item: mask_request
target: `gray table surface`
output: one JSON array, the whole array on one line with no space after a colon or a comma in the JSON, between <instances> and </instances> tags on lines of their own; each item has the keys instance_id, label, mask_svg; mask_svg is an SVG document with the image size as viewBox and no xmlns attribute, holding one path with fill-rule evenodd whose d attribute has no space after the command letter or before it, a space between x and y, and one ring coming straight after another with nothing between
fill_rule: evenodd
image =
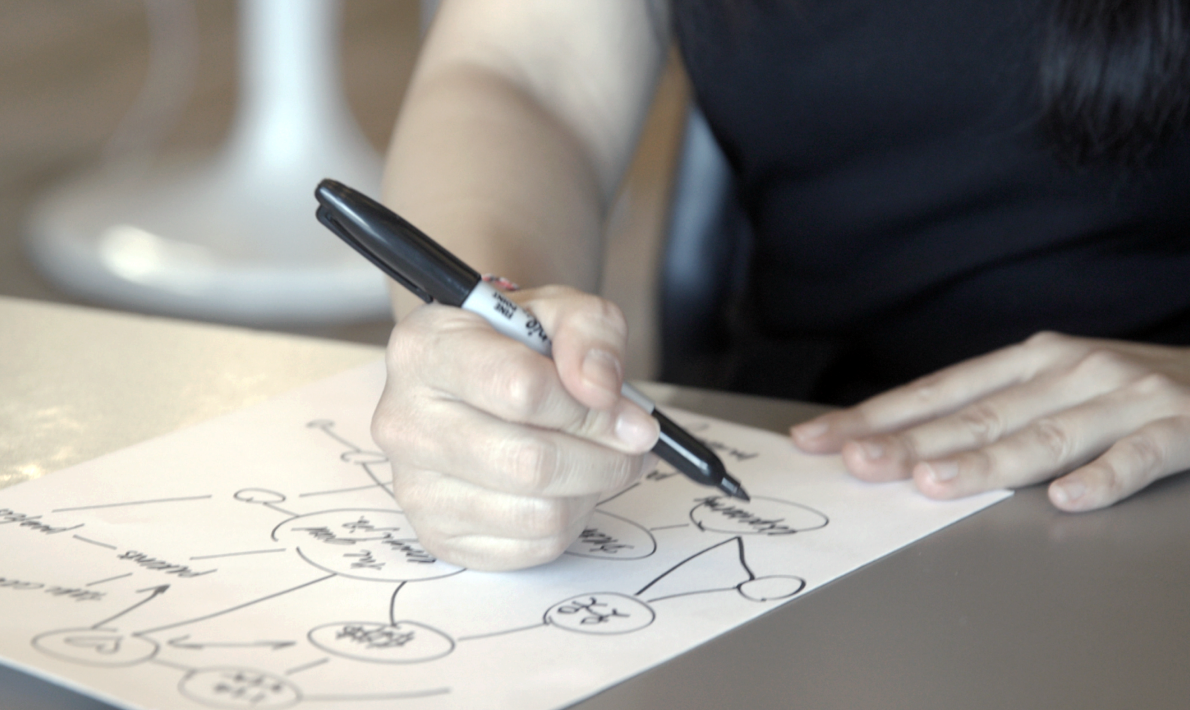
<instances>
[{"instance_id":1,"label":"gray table surface","mask_svg":"<svg viewBox=\"0 0 1190 710\"><path fill-rule=\"evenodd\" d=\"M1034 487L783 606L692 651L578 704L582 710L681 708L1190 708L1190 478L1182 475L1160 483L1123 504L1092 514L1066 515L1049 507L1042 488ZM14 484L244 406L381 356L374 347L0 298L0 485ZM641 387L659 402L778 431L818 410L809 405L646 383ZM0 708L31 710L100 710L109 707L0 667Z\"/></svg>"}]
</instances>

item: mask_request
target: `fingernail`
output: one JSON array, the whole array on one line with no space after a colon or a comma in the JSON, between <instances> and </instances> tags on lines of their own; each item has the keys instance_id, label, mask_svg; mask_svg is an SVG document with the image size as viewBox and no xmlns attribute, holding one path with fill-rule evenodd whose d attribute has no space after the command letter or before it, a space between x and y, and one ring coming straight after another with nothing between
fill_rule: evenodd
<instances>
[{"instance_id":1,"label":"fingernail","mask_svg":"<svg viewBox=\"0 0 1190 710\"><path fill-rule=\"evenodd\" d=\"M658 435L658 426L655 419L636 406L625 407L616 420L614 430L616 438L633 450L648 450L655 442Z\"/></svg>"},{"instance_id":2,"label":"fingernail","mask_svg":"<svg viewBox=\"0 0 1190 710\"><path fill-rule=\"evenodd\" d=\"M958 476L958 466L956 462L952 461L937 461L924 464L927 470L929 476L938 482L946 482L952 480Z\"/></svg>"},{"instance_id":3,"label":"fingernail","mask_svg":"<svg viewBox=\"0 0 1190 710\"><path fill-rule=\"evenodd\" d=\"M585 355L582 367L582 373L584 380L597 387L617 395L619 394L621 371L619 360L609 352L601 349L592 349Z\"/></svg>"},{"instance_id":4,"label":"fingernail","mask_svg":"<svg viewBox=\"0 0 1190 710\"><path fill-rule=\"evenodd\" d=\"M1079 481L1066 481L1068 482L1056 483L1052 486L1052 492L1055 502L1059 504L1068 504L1078 500L1086 493L1086 485Z\"/></svg>"},{"instance_id":5,"label":"fingernail","mask_svg":"<svg viewBox=\"0 0 1190 710\"><path fill-rule=\"evenodd\" d=\"M803 439L815 439L820 437L828 431L829 427L827 423L819 421L810 421L793 427L792 432L796 437Z\"/></svg>"},{"instance_id":6,"label":"fingernail","mask_svg":"<svg viewBox=\"0 0 1190 710\"><path fill-rule=\"evenodd\" d=\"M882 458L885 453L885 448L884 444L876 440L862 440L858 442L865 457L870 460L876 460Z\"/></svg>"}]
</instances>

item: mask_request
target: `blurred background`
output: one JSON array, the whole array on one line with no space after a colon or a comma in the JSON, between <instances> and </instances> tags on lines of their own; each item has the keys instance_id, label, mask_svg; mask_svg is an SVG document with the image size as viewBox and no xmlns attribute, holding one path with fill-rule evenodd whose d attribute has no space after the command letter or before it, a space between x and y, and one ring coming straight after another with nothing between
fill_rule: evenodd
<instances>
[{"instance_id":1,"label":"blurred background","mask_svg":"<svg viewBox=\"0 0 1190 710\"><path fill-rule=\"evenodd\" d=\"M127 118L151 73L150 20L145 0L5 0L0 5L0 296L113 308L101 299L82 299L68 295L34 267L22 242L28 232L31 207L53 187L91 170L129 137ZM635 378L653 378L657 365L656 280L687 103L687 87L675 60L662 81L635 160L608 223L608 261L601 291L621 305L629 318L632 337L628 376ZM419 0L341 0L340 79L346 102L364 136L379 155L384 151L417 55L422 10ZM178 164L207 162L227 142L238 100L238 8L235 0L200 0L192 4L191 23L196 42L188 95L153 150L152 160ZM252 327L383 345L392 323L382 316L313 325L259 322Z\"/></svg>"}]
</instances>

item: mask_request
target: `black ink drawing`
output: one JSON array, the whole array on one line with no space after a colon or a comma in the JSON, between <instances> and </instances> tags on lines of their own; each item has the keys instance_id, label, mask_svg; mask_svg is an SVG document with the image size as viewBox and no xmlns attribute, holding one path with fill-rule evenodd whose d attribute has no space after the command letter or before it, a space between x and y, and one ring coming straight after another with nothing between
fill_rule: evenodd
<instances>
[{"instance_id":1,"label":"black ink drawing","mask_svg":"<svg viewBox=\"0 0 1190 710\"><path fill-rule=\"evenodd\" d=\"M124 546L123 540L75 534L72 539L112 555L111 574L88 584L125 585L150 573L169 582L137 588L125 606L90 625L44 632L30 640L39 652L60 661L116 669L151 663L180 674L176 691L197 705L219 708L289 708L303 703L425 699L452 693L451 685L407 681L387 693L320 691L347 664L431 667L476 644L495 650L510 637L545 629L595 637L641 633L664 617L666 601L725 592L752 603L767 603L791 598L806 588L805 580L786 569L755 572L747 559L746 538L754 537L788 547L791 537L827 526L827 515L804 505L756 494L750 504L701 493L668 471L658 471L602 502L564 556L598 577L603 564L639 566L638 585L623 589L583 590L542 603L535 614L497 613L486 628L483 619L468 621L468 629L441 628L441 622L418 618L419 604L404 602L413 588L452 590L451 581L476 575L437 559L420 545L406 516L393 505L391 475L384 454L360 447L336 431L335 422L321 418L306 425L339 449L338 460L359 472L355 482L338 475L333 485L291 496L268 487L242 487L229 493L234 502L264 509L281 518L243 548L198 552L182 559ZM293 629L292 638L211 637L217 627L235 633L234 619L334 583L359 594L370 588L382 591L385 605L374 618L334 619L335 608L317 610L325 619L304 629ZM313 576L185 618L164 619L152 606L180 585L192 585L230 563L292 566L292 559L312 570ZM638 522L606 508L627 503L651 486L667 486L688 496L688 520ZM194 505L215 495L204 494L67 507L51 511L59 515L134 506ZM0 520L46 534L79 529L87 522L51 525L38 517L3 509ZM358 501L370 495L380 496L371 507L329 505L311 510L309 504L340 499ZM743 462L758 456L715 441L716 448ZM690 535L706 538L705 547L689 552ZM321 681L312 691L298 679L317 676ZM658 535L687 541L672 550ZM475 612L500 601L478 598ZM520 600L510 600L509 607L522 608Z\"/></svg>"}]
</instances>

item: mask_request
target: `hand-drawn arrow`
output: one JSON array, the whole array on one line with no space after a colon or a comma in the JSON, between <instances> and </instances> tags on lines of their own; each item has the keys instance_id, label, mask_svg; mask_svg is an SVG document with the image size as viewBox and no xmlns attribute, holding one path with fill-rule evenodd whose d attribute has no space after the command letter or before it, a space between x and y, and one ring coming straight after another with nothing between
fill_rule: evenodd
<instances>
[{"instance_id":1,"label":"hand-drawn arrow","mask_svg":"<svg viewBox=\"0 0 1190 710\"><path fill-rule=\"evenodd\" d=\"M97 629L132 611L138 607L150 601L154 598L162 594L169 589L170 585L166 584L135 591L138 593L147 592L152 592L149 596L127 608L115 615L95 624L92 628Z\"/></svg>"},{"instance_id":2,"label":"hand-drawn arrow","mask_svg":"<svg viewBox=\"0 0 1190 710\"><path fill-rule=\"evenodd\" d=\"M295 641L265 641L230 643L220 643L216 642L210 643L184 643L190 636L187 635L168 640L168 645L175 648L195 650L202 650L208 648L234 648L257 647L270 647L273 651L295 645Z\"/></svg>"}]
</instances>

